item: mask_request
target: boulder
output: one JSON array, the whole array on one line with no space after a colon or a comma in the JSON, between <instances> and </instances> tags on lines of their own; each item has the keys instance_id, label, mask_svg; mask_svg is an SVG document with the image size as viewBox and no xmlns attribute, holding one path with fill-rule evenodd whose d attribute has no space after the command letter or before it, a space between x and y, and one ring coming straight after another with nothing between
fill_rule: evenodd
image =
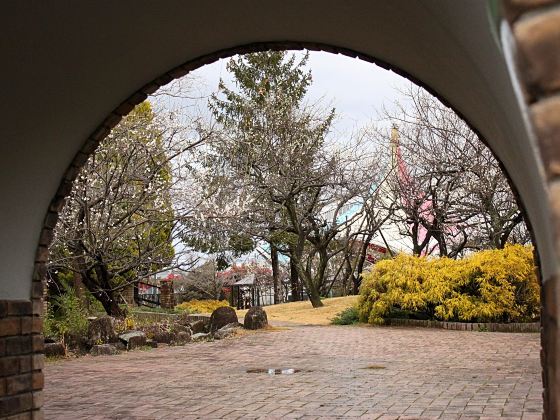
<instances>
[{"instance_id":1,"label":"boulder","mask_svg":"<svg viewBox=\"0 0 560 420\"><path fill-rule=\"evenodd\" d=\"M243 326L241 323L237 322L234 322L227 324L221 328L222 330L227 329L236 329L243 328Z\"/></svg>"},{"instance_id":2,"label":"boulder","mask_svg":"<svg viewBox=\"0 0 560 420\"><path fill-rule=\"evenodd\" d=\"M66 354L66 350L65 346L61 343L57 342L49 342L44 344L44 353L46 357L64 357Z\"/></svg>"},{"instance_id":3,"label":"boulder","mask_svg":"<svg viewBox=\"0 0 560 420\"><path fill-rule=\"evenodd\" d=\"M221 329L213 333L213 338L217 340L220 340L228 337L234 334L236 334L235 333L237 329L235 328L232 328L228 329Z\"/></svg>"},{"instance_id":4,"label":"boulder","mask_svg":"<svg viewBox=\"0 0 560 420\"><path fill-rule=\"evenodd\" d=\"M191 329L193 334L201 333L205 333L209 331L209 319L205 319L203 320L198 320L191 324Z\"/></svg>"},{"instance_id":5,"label":"boulder","mask_svg":"<svg viewBox=\"0 0 560 420\"><path fill-rule=\"evenodd\" d=\"M119 340L119 341L115 343L111 343L114 345L117 350L122 351L126 351L127 349L126 345L123 342Z\"/></svg>"},{"instance_id":6,"label":"boulder","mask_svg":"<svg viewBox=\"0 0 560 420\"><path fill-rule=\"evenodd\" d=\"M113 343L118 342L118 338L115 331L114 326L114 318L107 316L100 317L94 318L89 318L88 329L88 343L92 345L108 343Z\"/></svg>"},{"instance_id":7,"label":"boulder","mask_svg":"<svg viewBox=\"0 0 560 420\"><path fill-rule=\"evenodd\" d=\"M113 355L118 354L118 351L115 345L111 344L102 344L100 345L95 345L91 348L90 353L92 356L107 355Z\"/></svg>"},{"instance_id":8,"label":"boulder","mask_svg":"<svg viewBox=\"0 0 560 420\"><path fill-rule=\"evenodd\" d=\"M171 331L173 331L175 333L184 332L189 334L189 336L192 332L190 326L184 325L177 323L175 323L171 325Z\"/></svg>"},{"instance_id":9,"label":"boulder","mask_svg":"<svg viewBox=\"0 0 560 420\"><path fill-rule=\"evenodd\" d=\"M119 335L119 339L126 345L127 351L138 347L145 346L147 341L146 334L141 331L130 331L123 334Z\"/></svg>"},{"instance_id":10,"label":"boulder","mask_svg":"<svg viewBox=\"0 0 560 420\"><path fill-rule=\"evenodd\" d=\"M218 330L224 326L228 324L238 322L238 319L235 310L229 306L217 308L211 315L210 320L210 332L214 332Z\"/></svg>"},{"instance_id":11,"label":"boulder","mask_svg":"<svg viewBox=\"0 0 560 420\"><path fill-rule=\"evenodd\" d=\"M164 343L168 344L174 341L175 341L176 337L177 337L176 333L169 331L164 330L160 330L153 333L153 341L154 341L158 343Z\"/></svg>"},{"instance_id":12,"label":"boulder","mask_svg":"<svg viewBox=\"0 0 560 420\"><path fill-rule=\"evenodd\" d=\"M268 326L267 314L263 308L259 306L256 306L249 309L244 318L244 328L251 330L261 329Z\"/></svg>"},{"instance_id":13,"label":"boulder","mask_svg":"<svg viewBox=\"0 0 560 420\"><path fill-rule=\"evenodd\" d=\"M183 331L180 331L177 335L175 340L174 343L176 345L184 345L187 343L191 341L191 334L187 332Z\"/></svg>"},{"instance_id":14,"label":"boulder","mask_svg":"<svg viewBox=\"0 0 560 420\"><path fill-rule=\"evenodd\" d=\"M213 333L212 337L217 340L220 340L228 337L233 334L234 330L228 330L219 330Z\"/></svg>"},{"instance_id":15,"label":"boulder","mask_svg":"<svg viewBox=\"0 0 560 420\"><path fill-rule=\"evenodd\" d=\"M212 337L210 335L209 333L197 333L192 335L192 341L204 341Z\"/></svg>"},{"instance_id":16,"label":"boulder","mask_svg":"<svg viewBox=\"0 0 560 420\"><path fill-rule=\"evenodd\" d=\"M151 339L147 339L146 341L146 345L149 347L153 348L157 348L159 343Z\"/></svg>"},{"instance_id":17,"label":"boulder","mask_svg":"<svg viewBox=\"0 0 560 420\"><path fill-rule=\"evenodd\" d=\"M213 338L219 340L230 336L234 334L238 329L242 328L242 326L239 322L235 322L226 325L221 328L213 333Z\"/></svg>"}]
</instances>

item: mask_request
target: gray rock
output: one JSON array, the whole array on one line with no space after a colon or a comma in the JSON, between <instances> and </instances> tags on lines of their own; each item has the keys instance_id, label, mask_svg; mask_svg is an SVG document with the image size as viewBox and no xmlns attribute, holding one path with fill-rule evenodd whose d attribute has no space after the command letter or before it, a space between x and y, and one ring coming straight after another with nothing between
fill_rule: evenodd
<instances>
[{"instance_id":1,"label":"gray rock","mask_svg":"<svg viewBox=\"0 0 560 420\"><path fill-rule=\"evenodd\" d=\"M210 334L208 333L197 333L192 335L192 341L202 341L206 340L210 338Z\"/></svg>"},{"instance_id":2,"label":"gray rock","mask_svg":"<svg viewBox=\"0 0 560 420\"><path fill-rule=\"evenodd\" d=\"M157 348L158 346L158 342L155 341L150 339L147 339L146 341L146 345L152 348Z\"/></svg>"},{"instance_id":3,"label":"gray rock","mask_svg":"<svg viewBox=\"0 0 560 420\"><path fill-rule=\"evenodd\" d=\"M268 326L267 314L262 307L257 306L249 309L247 313L244 318L244 326L246 329L253 330L260 329L264 328Z\"/></svg>"},{"instance_id":4,"label":"gray rock","mask_svg":"<svg viewBox=\"0 0 560 420\"><path fill-rule=\"evenodd\" d=\"M227 324L239 322L235 311L231 306L217 308L211 315L210 320L210 332L214 332L218 330Z\"/></svg>"},{"instance_id":5,"label":"gray rock","mask_svg":"<svg viewBox=\"0 0 560 420\"><path fill-rule=\"evenodd\" d=\"M181 331L177 334L175 341L174 342L175 345L184 345L192 340L191 335L189 332Z\"/></svg>"},{"instance_id":6,"label":"gray rock","mask_svg":"<svg viewBox=\"0 0 560 420\"><path fill-rule=\"evenodd\" d=\"M227 329L221 329L213 333L213 338L217 340L220 340L228 337L233 335L237 329L238 328L231 328Z\"/></svg>"},{"instance_id":7,"label":"gray rock","mask_svg":"<svg viewBox=\"0 0 560 420\"><path fill-rule=\"evenodd\" d=\"M88 329L88 344L93 345L107 343L113 343L118 342L118 338L115 332L114 327L114 318L107 316L100 317L94 318L89 318Z\"/></svg>"},{"instance_id":8,"label":"gray rock","mask_svg":"<svg viewBox=\"0 0 560 420\"><path fill-rule=\"evenodd\" d=\"M192 332L190 326L184 325L177 323L175 323L171 325L171 330L175 333L184 332L189 334L189 336Z\"/></svg>"},{"instance_id":9,"label":"gray rock","mask_svg":"<svg viewBox=\"0 0 560 420\"><path fill-rule=\"evenodd\" d=\"M45 343L44 348L44 353L46 357L64 357L66 354L66 349L64 345L61 343L56 342L52 343Z\"/></svg>"},{"instance_id":10,"label":"gray rock","mask_svg":"<svg viewBox=\"0 0 560 420\"><path fill-rule=\"evenodd\" d=\"M191 329L193 334L201 333L205 333L209 331L209 319L204 319L206 320L198 320L191 324Z\"/></svg>"},{"instance_id":11,"label":"gray rock","mask_svg":"<svg viewBox=\"0 0 560 420\"><path fill-rule=\"evenodd\" d=\"M90 353L90 354L94 356L105 355L113 355L118 354L118 351L115 345L111 344L103 344L99 345L95 345L91 348Z\"/></svg>"},{"instance_id":12,"label":"gray rock","mask_svg":"<svg viewBox=\"0 0 560 420\"><path fill-rule=\"evenodd\" d=\"M147 339L145 333L141 331L129 331L129 332L122 334L118 337L126 346L128 351L138 347L145 346Z\"/></svg>"},{"instance_id":13,"label":"gray rock","mask_svg":"<svg viewBox=\"0 0 560 420\"><path fill-rule=\"evenodd\" d=\"M241 323L237 322L233 322L228 324L219 329L234 329L243 328L243 326Z\"/></svg>"},{"instance_id":14,"label":"gray rock","mask_svg":"<svg viewBox=\"0 0 560 420\"><path fill-rule=\"evenodd\" d=\"M238 330L243 327L242 326L239 322L234 322L224 326L217 331L216 331L212 334L213 338L219 340L230 336L234 334Z\"/></svg>"},{"instance_id":15,"label":"gray rock","mask_svg":"<svg viewBox=\"0 0 560 420\"><path fill-rule=\"evenodd\" d=\"M168 344L176 340L177 336L176 333L168 331L162 330L164 331L158 331L153 334L153 340L158 343L164 343Z\"/></svg>"},{"instance_id":16,"label":"gray rock","mask_svg":"<svg viewBox=\"0 0 560 420\"><path fill-rule=\"evenodd\" d=\"M115 343L111 343L116 347L117 350L122 351L126 351L127 349L126 345L121 341L119 339L119 341Z\"/></svg>"}]
</instances>

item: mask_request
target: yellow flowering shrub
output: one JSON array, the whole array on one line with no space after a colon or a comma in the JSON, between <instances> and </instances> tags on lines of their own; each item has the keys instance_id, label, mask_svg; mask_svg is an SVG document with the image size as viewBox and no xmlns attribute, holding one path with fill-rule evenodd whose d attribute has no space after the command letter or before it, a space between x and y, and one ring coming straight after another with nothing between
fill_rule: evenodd
<instances>
[{"instance_id":1,"label":"yellow flowering shrub","mask_svg":"<svg viewBox=\"0 0 560 420\"><path fill-rule=\"evenodd\" d=\"M382 323L384 318L405 314L419 315L425 318L452 321L479 322L523 322L532 321L538 318L540 309L540 291L534 263L532 247L517 245L507 245L505 249L480 251L460 260L444 258L420 257L402 254L393 259L380 261L369 272L364 275L360 291L359 310L360 320L374 324Z\"/></svg>"},{"instance_id":2,"label":"yellow flowering shrub","mask_svg":"<svg viewBox=\"0 0 560 420\"><path fill-rule=\"evenodd\" d=\"M217 308L230 305L226 300L194 300L186 301L176 306L175 309L192 314L197 313L211 313Z\"/></svg>"}]
</instances>

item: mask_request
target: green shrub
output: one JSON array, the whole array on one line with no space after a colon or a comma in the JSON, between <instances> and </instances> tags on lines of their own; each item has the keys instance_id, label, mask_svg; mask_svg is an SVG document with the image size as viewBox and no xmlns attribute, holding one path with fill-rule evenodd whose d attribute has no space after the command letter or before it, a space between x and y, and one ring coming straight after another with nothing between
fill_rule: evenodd
<instances>
[{"instance_id":1,"label":"green shrub","mask_svg":"<svg viewBox=\"0 0 560 420\"><path fill-rule=\"evenodd\" d=\"M481 251L460 260L441 258L418 257L402 254L391 260L380 261L364 276L360 292L359 315L362 321L374 324L382 323L383 319L405 314L414 314L432 319L451 321L482 322L521 322L532 321L538 318L540 309L540 294L532 248L519 245L508 245L505 249Z\"/></svg>"},{"instance_id":2,"label":"green shrub","mask_svg":"<svg viewBox=\"0 0 560 420\"><path fill-rule=\"evenodd\" d=\"M353 306L346 309L335 315L335 317L331 320L331 324L338 325L350 325L355 324L359 322L359 318L358 307Z\"/></svg>"},{"instance_id":3,"label":"green shrub","mask_svg":"<svg viewBox=\"0 0 560 420\"><path fill-rule=\"evenodd\" d=\"M77 296L73 288L66 288L62 294L51 298L49 302L47 313L44 319L44 333L46 337L62 340L71 345L78 345L86 337L88 326L88 312L82 302Z\"/></svg>"}]
</instances>

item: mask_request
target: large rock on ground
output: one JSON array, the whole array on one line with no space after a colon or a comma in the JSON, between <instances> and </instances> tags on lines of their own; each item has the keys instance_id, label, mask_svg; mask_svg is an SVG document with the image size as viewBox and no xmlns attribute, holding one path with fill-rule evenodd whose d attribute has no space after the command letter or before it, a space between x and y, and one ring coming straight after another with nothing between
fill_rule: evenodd
<instances>
[{"instance_id":1,"label":"large rock on ground","mask_svg":"<svg viewBox=\"0 0 560 420\"><path fill-rule=\"evenodd\" d=\"M138 347L146 346L147 338L145 333L141 331L129 331L129 332L119 335L119 339L126 345L127 351Z\"/></svg>"},{"instance_id":2,"label":"large rock on ground","mask_svg":"<svg viewBox=\"0 0 560 420\"><path fill-rule=\"evenodd\" d=\"M162 330L153 333L153 341L157 342L158 343L164 343L169 344L175 340L176 338L176 333L170 331Z\"/></svg>"},{"instance_id":3,"label":"large rock on ground","mask_svg":"<svg viewBox=\"0 0 560 420\"><path fill-rule=\"evenodd\" d=\"M147 339L146 342L146 346L153 348L157 348L158 347L158 343L155 341L151 339Z\"/></svg>"},{"instance_id":4,"label":"large rock on ground","mask_svg":"<svg viewBox=\"0 0 560 420\"><path fill-rule=\"evenodd\" d=\"M89 321L88 328L88 343L92 345L108 343L113 343L118 342L118 338L115 331L114 326L114 318L107 316L101 316L103 317L91 318L87 320Z\"/></svg>"},{"instance_id":5,"label":"large rock on ground","mask_svg":"<svg viewBox=\"0 0 560 420\"><path fill-rule=\"evenodd\" d=\"M209 333L197 333L191 336L193 342L194 341L204 341L210 339L211 337Z\"/></svg>"},{"instance_id":6,"label":"large rock on ground","mask_svg":"<svg viewBox=\"0 0 560 420\"><path fill-rule=\"evenodd\" d=\"M118 351L115 345L111 344L102 344L100 345L94 345L90 351L90 354L94 356L105 355L113 355L118 354Z\"/></svg>"},{"instance_id":7,"label":"large rock on ground","mask_svg":"<svg viewBox=\"0 0 560 420\"><path fill-rule=\"evenodd\" d=\"M241 324L237 322L235 322L226 325L213 333L213 338L219 340L226 338L235 334L235 332L241 328L243 328Z\"/></svg>"},{"instance_id":8,"label":"large rock on ground","mask_svg":"<svg viewBox=\"0 0 560 420\"><path fill-rule=\"evenodd\" d=\"M231 306L217 308L211 315L210 320L210 332L212 333L218 330L224 326L231 323L238 322L238 319L235 311Z\"/></svg>"},{"instance_id":9,"label":"large rock on ground","mask_svg":"<svg viewBox=\"0 0 560 420\"><path fill-rule=\"evenodd\" d=\"M188 332L184 331L180 331L179 333L178 331L176 338L173 343L173 344L178 345L184 345L189 342L191 341L191 334Z\"/></svg>"},{"instance_id":10,"label":"large rock on ground","mask_svg":"<svg viewBox=\"0 0 560 420\"><path fill-rule=\"evenodd\" d=\"M249 309L247 313L244 318L244 328L252 330L260 329L264 328L268 326L267 314L262 307L257 306Z\"/></svg>"},{"instance_id":11,"label":"large rock on ground","mask_svg":"<svg viewBox=\"0 0 560 420\"><path fill-rule=\"evenodd\" d=\"M209 330L209 319L202 319L204 320L199 320L192 323L191 325L191 329L193 334L202 333L207 333Z\"/></svg>"},{"instance_id":12,"label":"large rock on ground","mask_svg":"<svg viewBox=\"0 0 560 420\"><path fill-rule=\"evenodd\" d=\"M173 323L171 326L171 331L172 331L177 334L181 332L184 332L189 334L189 336L192 332L190 326L184 325L177 323Z\"/></svg>"},{"instance_id":13,"label":"large rock on ground","mask_svg":"<svg viewBox=\"0 0 560 420\"><path fill-rule=\"evenodd\" d=\"M63 357L66 355L66 351L65 347L62 343L56 342L51 342L49 343L45 343L44 348L44 353L46 357Z\"/></svg>"},{"instance_id":14,"label":"large rock on ground","mask_svg":"<svg viewBox=\"0 0 560 420\"><path fill-rule=\"evenodd\" d=\"M235 322L234 322L227 324L220 329L236 329L243 328L243 325L237 321Z\"/></svg>"}]
</instances>

